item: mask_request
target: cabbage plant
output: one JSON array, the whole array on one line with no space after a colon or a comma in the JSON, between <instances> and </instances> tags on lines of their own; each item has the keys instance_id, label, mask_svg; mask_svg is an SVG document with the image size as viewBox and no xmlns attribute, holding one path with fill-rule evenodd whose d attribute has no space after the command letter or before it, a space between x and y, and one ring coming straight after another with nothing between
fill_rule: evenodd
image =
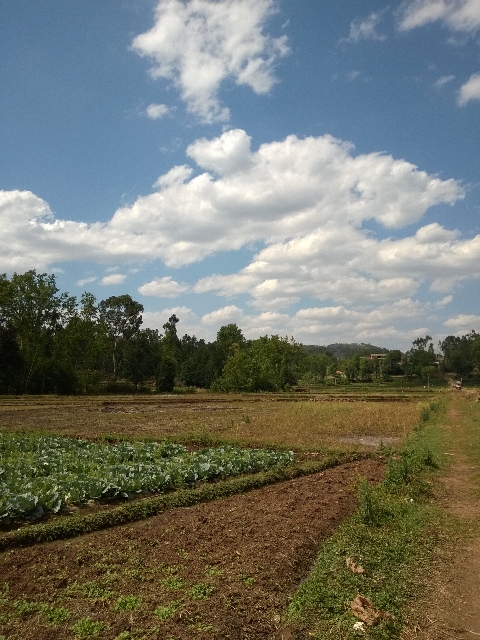
<instances>
[{"instance_id":1,"label":"cabbage plant","mask_svg":"<svg viewBox=\"0 0 480 640\"><path fill-rule=\"evenodd\" d=\"M183 445L167 442L122 442L115 444L106 444L71 438L30 434L4 434L0 435L0 518L23 517L39 518L45 511L56 512L70 504L77 505L90 500L108 500L116 497L131 498L138 495L173 490L177 488L193 486L197 483L265 470L274 466L285 466L293 462L293 452L262 449L244 449L232 446L225 446L190 452Z\"/></svg>"}]
</instances>

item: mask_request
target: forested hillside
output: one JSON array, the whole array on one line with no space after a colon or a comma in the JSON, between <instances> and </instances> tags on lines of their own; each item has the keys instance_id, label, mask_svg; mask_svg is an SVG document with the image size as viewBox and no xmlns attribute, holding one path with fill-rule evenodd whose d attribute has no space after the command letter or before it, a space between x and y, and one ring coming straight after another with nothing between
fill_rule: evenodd
<instances>
[{"instance_id":1,"label":"forested hillside","mask_svg":"<svg viewBox=\"0 0 480 640\"><path fill-rule=\"evenodd\" d=\"M389 350L385 348L363 343L335 343L324 346L314 345L304 345L304 349L310 354L314 354L327 353L336 359L349 358L357 354L361 356L367 357L373 354L388 353Z\"/></svg>"}]
</instances>

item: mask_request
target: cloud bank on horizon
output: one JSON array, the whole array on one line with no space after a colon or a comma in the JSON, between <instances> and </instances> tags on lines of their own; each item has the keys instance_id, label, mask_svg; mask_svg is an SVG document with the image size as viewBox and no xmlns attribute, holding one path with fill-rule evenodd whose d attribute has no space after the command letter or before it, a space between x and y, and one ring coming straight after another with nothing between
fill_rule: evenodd
<instances>
[{"instance_id":1,"label":"cloud bank on horizon","mask_svg":"<svg viewBox=\"0 0 480 640\"><path fill-rule=\"evenodd\" d=\"M252 263L235 275L205 277L194 286L197 292L215 289L227 296L249 292L259 304L280 304L277 293L291 291L295 301L300 294L351 302L353 298L390 299L415 292L421 279L433 279L433 290L447 290L464 277L480 275L480 236L462 241L455 231L447 230L435 223L419 228L412 237L377 241L362 225L371 219L388 229L397 229L419 222L429 207L442 203L453 204L465 194L458 181L431 176L403 160L376 153L354 156L352 146L328 135L302 139L290 135L286 140L262 145L256 152L251 150L249 137L243 130L231 130L212 140L201 139L188 146L187 153L203 171L191 178L193 168L179 165L157 180L158 190L115 212L110 222L89 224L54 218L47 203L30 192L0 192L0 216L6 228L0 240L0 265L8 271L35 266L40 269L71 259L97 261L107 264L120 261L132 262L159 259L171 267L182 267L218 252L238 250L250 243L265 244ZM146 286L141 291L155 296L164 287Z\"/></svg>"},{"instance_id":2,"label":"cloud bank on horizon","mask_svg":"<svg viewBox=\"0 0 480 640\"><path fill-rule=\"evenodd\" d=\"M160 260L174 269L195 262L215 253L238 250L251 243L262 246L248 265L235 273L206 276L189 285L177 282L170 276L154 279L138 288L141 295L174 298L188 291L198 294L213 292L226 299L246 294L253 309L275 313L306 298L343 305L329 310L336 329L365 325L361 335L368 335L367 325L378 312L354 312L349 306L411 301L412 305L388 307L395 310L390 319L398 318L402 307L406 318L420 313L411 300L423 283L443 296L466 278L480 277L480 234L468 240L434 222L417 228L414 234L401 238L378 239L362 225L372 219L389 231L418 224L429 208L442 202L451 205L465 196L463 186L453 179L443 180L419 170L408 162L377 153L354 155L352 145L327 136L301 139L291 135L285 140L262 145L252 152L249 136L243 130L230 130L211 140L200 139L188 146L187 153L202 171L192 177L193 169L185 165L174 167L157 181L158 190L115 212L109 222L89 224L54 218L47 204L31 192L0 192L0 218L8 230L0 240L0 267L8 271L32 268L44 269L72 259L100 262L106 265ZM302 320L301 332L316 331L315 317L325 327L325 312L318 308L301 310L295 317ZM115 273L104 277L101 284L122 284L126 277ZM268 316L270 330L275 330L274 318L285 321L286 315ZM227 318L234 307L236 317L245 319L239 308L228 305ZM224 311L212 317L225 320Z\"/></svg>"},{"instance_id":3,"label":"cloud bank on horizon","mask_svg":"<svg viewBox=\"0 0 480 640\"><path fill-rule=\"evenodd\" d=\"M153 273L136 289L147 301L182 299L180 305L144 313L147 326L161 327L168 313L178 313L185 331L210 338L223 323L237 322L249 337L267 333L291 334L305 342L357 341L404 345L429 331L441 312L449 308L462 284L480 279L480 234L465 236L453 223L449 227L434 220L436 206L453 208L465 198L470 187L461 180L428 173L407 160L376 151L357 153L352 143L329 134L300 136L293 134L253 146L252 138L244 128L225 126L232 114L222 87L229 83L258 95L273 93L281 60L296 53L286 35L270 36L269 25L279 6L275 0L159 0L151 29L132 38L131 51L148 60L152 82L168 82L199 125L224 126L222 131L208 137L198 136L185 146L186 163L174 165L156 180L150 193L139 196L131 204L118 208L107 221L77 221L53 214L50 204L30 190L0 190L0 270L10 272L31 269L46 270L76 261L112 268L103 278L92 276L79 279L79 284L123 285L129 278L124 272L161 264L166 276ZM403 34L437 23L453 34L474 35L480 28L480 0L408 0L395 13L396 31ZM338 42L353 47L370 40L381 46L388 37L383 25L391 11L388 6L365 17L351 17L349 34ZM243 251L250 255L242 267L229 267L228 259L218 263L216 271L194 278L183 269L209 259ZM480 315L453 311L443 319L443 331L460 333L480 328ZM464 79L456 94L457 109L480 99L480 71ZM150 121L163 121L173 110L168 104L152 102L144 111ZM194 302L207 294L217 301L215 310L197 311ZM454 74L441 76L434 85L439 90L455 82Z\"/></svg>"}]
</instances>

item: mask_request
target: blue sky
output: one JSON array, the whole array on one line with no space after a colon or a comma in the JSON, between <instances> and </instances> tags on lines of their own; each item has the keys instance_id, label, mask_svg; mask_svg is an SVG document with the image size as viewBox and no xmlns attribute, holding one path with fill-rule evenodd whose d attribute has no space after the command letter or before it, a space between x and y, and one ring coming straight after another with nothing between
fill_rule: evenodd
<instances>
[{"instance_id":1,"label":"blue sky","mask_svg":"<svg viewBox=\"0 0 480 640\"><path fill-rule=\"evenodd\" d=\"M437 342L447 335L480 331L480 0L409 0L400 3L302 0L294 4L281 0L68 0L0 0L0 272L22 272L31 268L56 274L59 288L79 297L86 289L101 299L126 292L145 306L144 326L160 328L174 311L180 319L179 330L212 340L220 326L235 321L249 338L269 334L289 335L309 345L357 341L406 350L416 337L431 334Z\"/></svg>"}]
</instances>

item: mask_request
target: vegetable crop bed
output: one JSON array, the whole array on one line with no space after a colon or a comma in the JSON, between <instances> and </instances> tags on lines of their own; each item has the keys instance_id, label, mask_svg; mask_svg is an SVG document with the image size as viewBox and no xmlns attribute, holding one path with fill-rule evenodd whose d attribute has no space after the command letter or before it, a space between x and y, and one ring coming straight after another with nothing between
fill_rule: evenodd
<instances>
[{"instance_id":1,"label":"vegetable crop bed","mask_svg":"<svg viewBox=\"0 0 480 640\"><path fill-rule=\"evenodd\" d=\"M293 452L258 449L241 449L232 445L189 452L184 446L172 443L136 442L121 442L117 444L101 444L57 436L0 433L0 522L19 517L41 517L46 510L55 513L69 505L77 505L93 500L121 497L130 498L142 494L166 491L182 487L194 486L198 482L229 477L289 465L293 460Z\"/></svg>"},{"instance_id":2,"label":"vegetable crop bed","mask_svg":"<svg viewBox=\"0 0 480 640\"><path fill-rule=\"evenodd\" d=\"M72 640L95 637L107 640L189 640L197 638L235 640L257 640L283 637L282 618L290 598L311 567L320 545L355 508L357 479L362 476L373 482L379 481L383 473L383 462L376 458L342 465L324 472L188 508L173 509L141 522L96 532L73 539L14 549L0 554L0 636L12 640Z\"/></svg>"},{"instance_id":3,"label":"vegetable crop bed","mask_svg":"<svg viewBox=\"0 0 480 640\"><path fill-rule=\"evenodd\" d=\"M294 637L281 619L300 583L307 577L322 543L355 508L359 477L376 483L383 475L384 461L366 457L373 447L361 444L358 436L370 436L379 443L384 438L403 439L421 419L417 398L377 402L351 396L337 401L319 402L317 397L296 397L254 394L249 396L199 394L191 397L153 396L70 398L0 398L0 431L3 444L22 433L22 444L2 447L5 458L3 498L12 489L4 514L8 517L19 513L18 495L28 496L31 515L38 509L64 510L63 504L88 500L88 496L110 498L162 490L159 478L168 476L171 461L183 459L185 473L170 473L171 486L196 486L205 470L197 447L220 448L245 462L259 447L271 462L262 467L243 467L238 473L288 463L289 449L295 449L296 464L314 467L330 460L339 466L250 491L188 506L153 512L147 521L119 520L111 527L110 513L171 498L161 496L116 508L104 505L82 509L74 516L50 516L45 528L64 522L108 517L109 529L95 530L79 527L77 537L23 547L4 545L0 554L0 640L73 640L97 637L104 640L184 640L189 639L266 640L307 637L308 629ZM6 535L32 541L43 525L28 524ZM171 494L188 496L222 487L222 483ZM223 460L208 480L228 476ZM265 473L279 478L296 469L295 465ZM23 476L27 483L15 487L4 480ZM49 475L55 482L42 493L38 489ZM111 474L120 470L129 481L125 484ZM69 446L61 454L56 443L69 441ZM81 485L79 466L86 472L87 482ZM185 446L159 444L166 438ZM256 476L225 482L242 484ZM339 465L341 459L357 460ZM9 526L18 527L15 517Z\"/></svg>"}]
</instances>

